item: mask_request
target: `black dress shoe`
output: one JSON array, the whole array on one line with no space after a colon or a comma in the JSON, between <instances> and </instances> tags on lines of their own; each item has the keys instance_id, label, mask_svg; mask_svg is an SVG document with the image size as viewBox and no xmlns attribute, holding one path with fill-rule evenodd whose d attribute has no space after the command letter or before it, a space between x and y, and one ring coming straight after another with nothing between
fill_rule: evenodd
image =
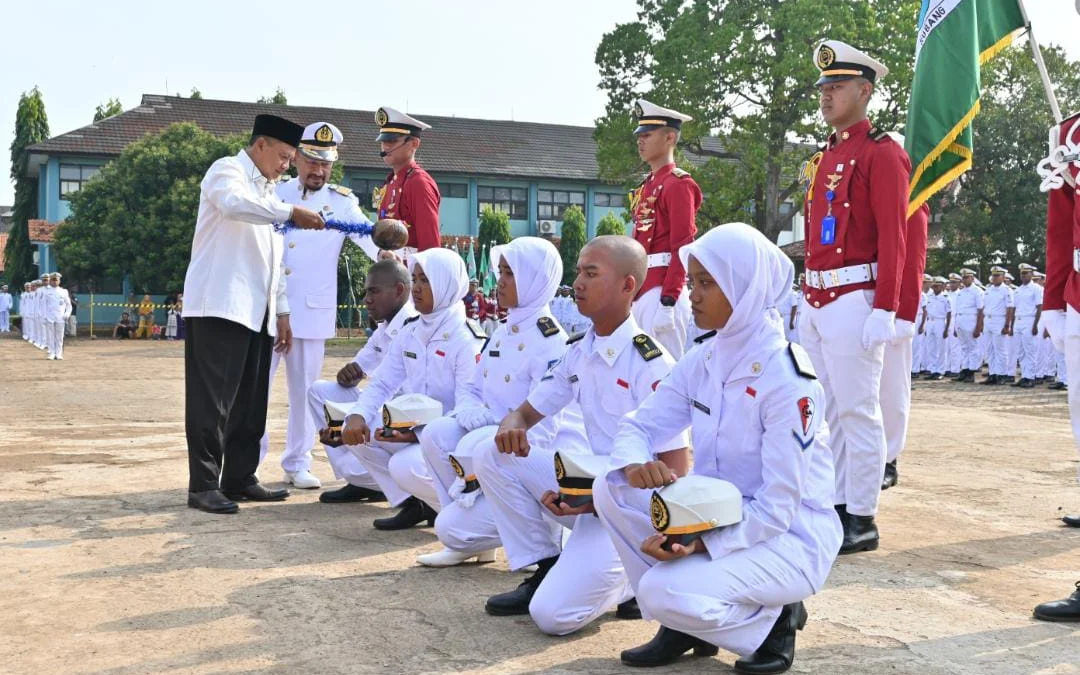
<instances>
[{"instance_id":1,"label":"black dress shoe","mask_svg":"<svg viewBox=\"0 0 1080 675\"><path fill-rule=\"evenodd\" d=\"M625 620L638 620L642 618L641 612L635 597L630 599L618 605L616 609L616 617Z\"/></svg>"},{"instance_id":2,"label":"black dress shoe","mask_svg":"<svg viewBox=\"0 0 1080 675\"><path fill-rule=\"evenodd\" d=\"M373 523L375 529L390 531L408 529L422 522L427 521L427 526L433 527L437 514L433 509L420 499L410 496L402 504L398 513L391 517L376 519Z\"/></svg>"},{"instance_id":3,"label":"black dress shoe","mask_svg":"<svg viewBox=\"0 0 1080 675\"><path fill-rule=\"evenodd\" d=\"M339 489L329 491L325 491L320 494L319 501L323 503L376 502L382 502L386 501L385 495L381 492L362 487L347 484Z\"/></svg>"},{"instance_id":4,"label":"black dress shoe","mask_svg":"<svg viewBox=\"0 0 1080 675\"><path fill-rule=\"evenodd\" d=\"M967 383L975 383L975 375L974 371L969 370L963 377L960 381Z\"/></svg>"},{"instance_id":5,"label":"black dress shoe","mask_svg":"<svg viewBox=\"0 0 1080 675\"><path fill-rule=\"evenodd\" d=\"M927 380L934 381L940 381L944 379L943 375L939 373L937 373L930 375L927 379Z\"/></svg>"},{"instance_id":6,"label":"black dress shoe","mask_svg":"<svg viewBox=\"0 0 1080 675\"><path fill-rule=\"evenodd\" d=\"M877 549L879 544L879 534L873 516L861 516L848 513L843 521L844 527L844 537L839 553L843 555L866 551L872 551Z\"/></svg>"},{"instance_id":7,"label":"black dress shoe","mask_svg":"<svg viewBox=\"0 0 1080 675\"><path fill-rule=\"evenodd\" d=\"M235 501L247 501L274 502L286 500L290 493L287 489L269 489L258 483L253 484L237 489L230 489L224 490L225 496Z\"/></svg>"},{"instance_id":8,"label":"black dress shoe","mask_svg":"<svg viewBox=\"0 0 1080 675\"><path fill-rule=\"evenodd\" d=\"M206 512L216 514L233 514L238 512L239 508L237 504L229 499L219 490L206 490L208 491L192 492L188 492L188 506Z\"/></svg>"},{"instance_id":9,"label":"black dress shoe","mask_svg":"<svg viewBox=\"0 0 1080 675\"><path fill-rule=\"evenodd\" d=\"M960 372L958 376L955 377L953 381L958 382L964 382L968 381L968 376L971 372L967 369L965 369Z\"/></svg>"},{"instance_id":10,"label":"black dress shoe","mask_svg":"<svg viewBox=\"0 0 1080 675\"><path fill-rule=\"evenodd\" d=\"M550 570L558 560L558 555L537 562L537 571L526 579L513 590L489 597L485 605L485 611L489 614L495 616L507 616L524 615L529 613L529 604L536 591Z\"/></svg>"},{"instance_id":11,"label":"black dress shoe","mask_svg":"<svg viewBox=\"0 0 1080 675\"><path fill-rule=\"evenodd\" d=\"M750 675L771 675L787 671L793 663L795 651L796 632L805 626L808 616L803 603L799 602L784 607L774 626L762 644L755 652L746 658L737 660L734 665L734 672Z\"/></svg>"},{"instance_id":12,"label":"black dress shoe","mask_svg":"<svg viewBox=\"0 0 1080 675\"><path fill-rule=\"evenodd\" d=\"M1067 515L1062 517L1062 522L1071 527L1075 527L1080 528L1080 513L1075 515Z\"/></svg>"},{"instance_id":13,"label":"black dress shoe","mask_svg":"<svg viewBox=\"0 0 1080 675\"><path fill-rule=\"evenodd\" d=\"M1017 384L1018 387L1028 389L1035 387L1035 381L1027 378L1022 378Z\"/></svg>"},{"instance_id":14,"label":"black dress shoe","mask_svg":"<svg viewBox=\"0 0 1080 675\"><path fill-rule=\"evenodd\" d=\"M834 507L841 520L842 524L846 520L847 516L846 504L835 504Z\"/></svg>"},{"instance_id":15,"label":"black dress shoe","mask_svg":"<svg viewBox=\"0 0 1080 675\"><path fill-rule=\"evenodd\" d=\"M881 486L881 490L886 490L898 483L898 476L896 460L886 463L882 482Z\"/></svg>"},{"instance_id":16,"label":"black dress shoe","mask_svg":"<svg viewBox=\"0 0 1080 675\"><path fill-rule=\"evenodd\" d=\"M984 385L996 385L998 382L998 375L988 375L986 379L978 383Z\"/></svg>"},{"instance_id":17,"label":"black dress shoe","mask_svg":"<svg viewBox=\"0 0 1080 675\"><path fill-rule=\"evenodd\" d=\"M1067 390L1067 385L1063 382L1058 381L1053 383L1054 384L1049 385L1048 389L1053 390Z\"/></svg>"},{"instance_id":18,"label":"black dress shoe","mask_svg":"<svg viewBox=\"0 0 1080 675\"><path fill-rule=\"evenodd\" d=\"M1077 582L1075 591L1066 599L1043 603L1035 607L1033 612L1034 618L1045 621L1060 622L1080 622L1080 582Z\"/></svg>"},{"instance_id":19,"label":"black dress shoe","mask_svg":"<svg viewBox=\"0 0 1080 675\"><path fill-rule=\"evenodd\" d=\"M651 640L643 645L622 651L621 660L624 665L636 667L655 667L667 665L673 663L686 652L692 649L695 656L709 657L714 656L718 653L718 647L700 639L678 631L662 626Z\"/></svg>"}]
</instances>

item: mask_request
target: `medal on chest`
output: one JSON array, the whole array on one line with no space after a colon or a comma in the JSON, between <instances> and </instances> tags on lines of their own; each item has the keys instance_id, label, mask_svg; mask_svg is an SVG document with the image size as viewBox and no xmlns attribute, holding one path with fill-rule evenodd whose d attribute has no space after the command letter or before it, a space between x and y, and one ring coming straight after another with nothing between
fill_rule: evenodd
<instances>
[{"instance_id":1,"label":"medal on chest","mask_svg":"<svg viewBox=\"0 0 1080 675\"><path fill-rule=\"evenodd\" d=\"M825 197L827 204L827 210L826 215L822 218L820 240L822 245L831 245L835 243L836 235L836 220L832 210L834 200L836 196L836 189L843 180L843 164L837 164L837 172L827 175L825 182Z\"/></svg>"},{"instance_id":2,"label":"medal on chest","mask_svg":"<svg viewBox=\"0 0 1080 675\"><path fill-rule=\"evenodd\" d=\"M655 185L648 196L643 195L648 184L644 184L631 194L631 205L636 232L647 232L655 225L655 205L664 184Z\"/></svg>"},{"instance_id":3,"label":"medal on chest","mask_svg":"<svg viewBox=\"0 0 1080 675\"><path fill-rule=\"evenodd\" d=\"M380 211L380 218L386 217L385 214L385 209L383 209L383 201L388 187L384 185L374 189L372 195L372 201Z\"/></svg>"}]
</instances>

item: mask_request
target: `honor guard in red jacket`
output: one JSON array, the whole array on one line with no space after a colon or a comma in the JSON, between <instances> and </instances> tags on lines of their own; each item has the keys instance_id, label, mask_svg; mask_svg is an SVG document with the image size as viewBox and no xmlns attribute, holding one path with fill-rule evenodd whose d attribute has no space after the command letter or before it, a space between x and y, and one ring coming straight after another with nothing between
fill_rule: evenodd
<instances>
[{"instance_id":1,"label":"honor guard in red jacket","mask_svg":"<svg viewBox=\"0 0 1080 675\"><path fill-rule=\"evenodd\" d=\"M836 469L836 503L845 529L841 554L878 548L878 530L874 522L886 460L886 441L879 395L886 344L896 336L895 319L905 267L908 188L910 161L902 147L885 132L875 129L867 119L866 110L877 80L887 75L888 69L870 56L842 42L827 40L816 48L813 59L821 72L817 83L821 113L834 131L823 150L811 158L807 199L804 311L800 323L800 341L810 355L825 390Z\"/></svg>"},{"instance_id":2,"label":"honor guard in red jacket","mask_svg":"<svg viewBox=\"0 0 1080 675\"><path fill-rule=\"evenodd\" d=\"M383 187L376 190L374 201L378 206L378 219L399 219L408 227L408 239L406 247L397 253L404 258L411 253L441 246L439 223L440 192L436 183L429 173L417 165L415 156L420 144L420 133L431 126L389 107L382 107L376 112L375 120L380 129L376 140L380 143L380 155L391 170Z\"/></svg>"},{"instance_id":3,"label":"honor guard in red jacket","mask_svg":"<svg viewBox=\"0 0 1080 675\"><path fill-rule=\"evenodd\" d=\"M1051 131L1050 155L1039 164L1039 173L1043 178L1042 189L1049 192L1046 245L1046 278L1042 306L1042 323L1049 334L1057 351L1064 352L1068 382L1068 398L1074 438L1080 449L1080 112L1066 119ZM1073 527L1080 527L1080 514L1064 516L1064 522ZM1074 610L1080 615L1080 593Z\"/></svg>"},{"instance_id":4,"label":"honor guard in red jacket","mask_svg":"<svg viewBox=\"0 0 1080 675\"><path fill-rule=\"evenodd\" d=\"M644 282L633 304L633 315L643 332L651 335L677 360L683 355L691 316L688 294L685 289L686 273L677 254L681 247L692 242L696 234L695 215L702 202L702 192L689 173L675 166L674 150L680 136L681 125L692 117L641 99L634 105L638 124L635 132L639 155L652 169L642 183L630 195L630 208L634 225L633 236L648 252L648 271Z\"/></svg>"}]
</instances>

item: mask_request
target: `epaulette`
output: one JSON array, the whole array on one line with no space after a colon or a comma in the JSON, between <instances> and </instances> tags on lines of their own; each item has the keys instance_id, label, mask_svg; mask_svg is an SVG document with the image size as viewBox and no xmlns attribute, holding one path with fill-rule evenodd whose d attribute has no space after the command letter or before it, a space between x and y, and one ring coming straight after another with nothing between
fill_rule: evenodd
<instances>
[{"instance_id":1,"label":"epaulette","mask_svg":"<svg viewBox=\"0 0 1080 675\"><path fill-rule=\"evenodd\" d=\"M550 337L559 333L561 329L552 318L544 316L537 319L537 326L544 337Z\"/></svg>"},{"instance_id":2,"label":"epaulette","mask_svg":"<svg viewBox=\"0 0 1080 675\"><path fill-rule=\"evenodd\" d=\"M797 373L802 377L809 379L817 379L817 376L809 356L803 347L795 343L789 343L788 352L790 358Z\"/></svg>"},{"instance_id":3,"label":"epaulette","mask_svg":"<svg viewBox=\"0 0 1080 675\"><path fill-rule=\"evenodd\" d=\"M328 184L328 187L333 191L344 196L353 196L353 191L348 187L336 184Z\"/></svg>"},{"instance_id":4,"label":"epaulette","mask_svg":"<svg viewBox=\"0 0 1080 675\"><path fill-rule=\"evenodd\" d=\"M473 335L478 339L483 339L487 338L487 334L483 329L479 322L473 319L467 319L466 324Z\"/></svg>"},{"instance_id":5,"label":"epaulette","mask_svg":"<svg viewBox=\"0 0 1080 675\"><path fill-rule=\"evenodd\" d=\"M693 340L694 342L699 344L710 338L714 337L718 331L712 330L698 337Z\"/></svg>"},{"instance_id":6,"label":"epaulette","mask_svg":"<svg viewBox=\"0 0 1080 675\"><path fill-rule=\"evenodd\" d=\"M634 347L645 361L650 361L661 356L663 353L662 349L655 343L651 337L644 333L636 335L633 339Z\"/></svg>"},{"instance_id":7,"label":"epaulette","mask_svg":"<svg viewBox=\"0 0 1080 675\"><path fill-rule=\"evenodd\" d=\"M678 167L672 169L672 174L679 178L685 178L690 176L690 173Z\"/></svg>"},{"instance_id":8,"label":"epaulette","mask_svg":"<svg viewBox=\"0 0 1080 675\"><path fill-rule=\"evenodd\" d=\"M483 353L490 341L491 337L487 336L485 340L480 349L481 354Z\"/></svg>"},{"instance_id":9,"label":"epaulette","mask_svg":"<svg viewBox=\"0 0 1080 675\"><path fill-rule=\"evenodd\" d=\"M419 314L414 316L407 318L404 320L402 325L404 326L409 324L420 319L421 318Z\"/></svg>"},{"instance_id":10,"label":"epaulette","mask_svg":"<svg viewBox=\"0 0 1080 675\"><path fill-rule=\"evenodd\" d=\"M579 341L585 337L586 332L580 332L570 336L567 340L565 344L572 344Z\"/></svg>"},{"instance_id":11,"label":"epaulette","mask_svg":"<svg viewBox=\"0 0 1080 675\"><path fill-rule=\"evenodd\" d=\"M880 142L885 139L890 138L888 131L882 130L875 127L871 127L868 133L871 139L875 142Z\"/></svg>"}]
</instances>

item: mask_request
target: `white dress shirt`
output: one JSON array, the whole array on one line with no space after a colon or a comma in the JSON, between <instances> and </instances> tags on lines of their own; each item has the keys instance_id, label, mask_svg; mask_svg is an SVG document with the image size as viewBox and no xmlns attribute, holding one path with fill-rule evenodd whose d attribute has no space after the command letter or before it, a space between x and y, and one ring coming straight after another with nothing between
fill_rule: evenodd
<instances>
[{"instance_id":1,"label":"white dress shirt","mask_svg":"<svg viewBox=\"0 0 1080 675\"><path fill-rule=\"evenodd\" d=\"M984 298L984 315L988 320L995 319L1004 320L1007 312L1008 308L1014 307L1013 291L1003 283L997 286L992 285L987 288Z\"/></svg>"},{"instance_id":2,"label":"white dress shirt","mask_svg":"<svg viewBox=\"0 0 1080 675\"><path fill-rule=\"evenodd\" d=\"M284 238L273 230L272 223L289 220L293 208L274 196L274 184L263 176L244 149L235 156L219 159L208 170L201 184L200 205L192 247L191 257L184 284L184 317L217 317L239 323L253 331L259 332L265 318L269 335L276 335L276 316L289 312L283 262Z\"/></svg>"},{"instance_id":3,"label":"white dress shirt","mask_svg":"<svg viewBox=\"0 0 1080 675\"><path fill-rule=\"evenodd\" d=\"M1014 293L1014 299L1017 318L1031 318L1033 319L1043 300L1043 288L1033 282L1029 282L1020 286Z\"/></svg>"},{"instance_id":4,"label":"white dress shirt","mask_svg":"<svg viewBox=\"0 0 1080 675\"><path fill-rule=\"evenodd\" d=\"M392 319L379 323L376 328L363 347L358 351L353 360L368 377L375 372L389 351L391 343L395 340L402 331L406 321L416 316L417 313L410 299L395 315Z\"/></svg>"}]
</instances>

